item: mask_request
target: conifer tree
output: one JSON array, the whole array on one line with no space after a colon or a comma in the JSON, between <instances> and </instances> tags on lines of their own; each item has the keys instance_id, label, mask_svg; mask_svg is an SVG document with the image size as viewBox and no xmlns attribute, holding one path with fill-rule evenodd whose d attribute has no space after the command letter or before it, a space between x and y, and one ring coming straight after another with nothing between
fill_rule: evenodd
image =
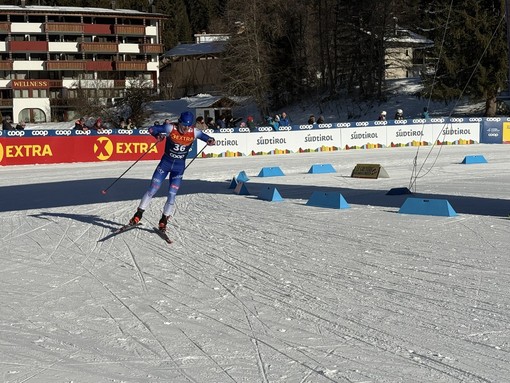
<instances>
[{"instance_id":1,"label":"conifer tree","mask_svg":"<svg viewBox=\"0 0 510 383\"><path fill-rule=\"evenodd\" d=\"M432 28L435 39L437 61L437 71L426 76L426 94L434 99L441 99L448 101L465 96L477 100L486 100L485 116L494 116L496 112L496 97L499 91L507 88L507 46L505 16L505 0L467 0L457 1L453 7L443 1L435 0L429 14Z\"/></svg>"}]
</instances>

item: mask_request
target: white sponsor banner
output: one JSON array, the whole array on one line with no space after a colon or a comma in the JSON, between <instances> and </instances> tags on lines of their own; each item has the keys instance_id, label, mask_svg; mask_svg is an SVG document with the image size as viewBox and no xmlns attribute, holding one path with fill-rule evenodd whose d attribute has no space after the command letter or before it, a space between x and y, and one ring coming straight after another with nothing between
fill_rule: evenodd
<instances>
[{"instance_id":1,"label":"white sponsor banner","mask_svg":"<svg viewBox=\"0 0 510 383\"><path fill-rule=\"evenodd\" d=\"M476 122L472 123L456 123L432 124L432 127L434 135L434 139L437 139L439 142L447 144L456 144L461 143L465 144L466 142L471 140L475 143L480 143L480 124Z\"/></svg>"},{"instance_id":2,"label":"white sponsor banner","mask_svg":"<svg viewBox=\"0 0 510 383\"><path fill-rule=\"evenodd\" d=\"M431 145L434 140L432 125L430 124L417 124L413 125L386 125L386 132L387 146L415 146L419 143L422 145Z\"/></svg>"},{"instance_id":3,"label":"white sponsor banner","mask_svg":"<svg viewBox=\"0 0 510 383\"><path fill-rule=\"evenodd\" d=\"M296 137L297 132L289 131L271 131L267 132L257 132L246 135L247 147L250 154L260 155L261 154L280 154L287 151L292 152L296 152L298 148L298 141Z\"/></svg>"},{"instance_id":4,"label":"white sponsor banner","mask_svg":"<svg viewBox=\"0 0 510 383\"><path fill-rule=\"evenodd\" d=\"M211 133L207 133L216 140L216 145L212 146L206 146L202 153L208 155L212 155L213 157L240 156L244 156L251 155L246 145L246 137L250 134L244 133L217 133L215 132ZM202 140L197 140L197 150L201 150L205 144Z\"/></svg>"},{"instance_id":5,"label":"white sponsor banner","mask_svg":"<svg viewBox=\"0 0 510 383\"><path fill-rule=\"evenodd\" d=\"M446 144L464 144L472 141L476 143L480 142L480 127L478 122L450 123L422 124L398 124L375 126L367 126L362 123L348 128L309 129L286 131L269 131L246 133L209 133L216 139L217 145L204 148L203 154L222 157L227 156L242 156L304 152L325 151L340 149L367 149L381 147L418 145L418 141L430 146L437 140ZM198 151L202 148L199 140Z\"/></svg>"},{"instance_id":6,"label":"white sponsor banner","mask_svg":"<svg viewBox=\"0 0 510 383\"><path fill-rule=\"evenodd\" d=\"M382 126L377 127L373 126L358 126L354 127L339 129L341 132L341 138L340 142L342 149L350 149L369 148L386 147L387 144L386 127Z\"/></svg>"}]
</instances>

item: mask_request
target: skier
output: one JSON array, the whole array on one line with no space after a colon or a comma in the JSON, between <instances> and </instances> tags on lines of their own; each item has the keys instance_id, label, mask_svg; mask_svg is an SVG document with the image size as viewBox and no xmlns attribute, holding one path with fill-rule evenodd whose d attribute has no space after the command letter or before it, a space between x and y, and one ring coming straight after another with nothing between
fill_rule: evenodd
<instances>
[{"instance_id":1,"label":"skier","mask_svg":"<svg viewBox=\"0 0 510 383\"><path fill-rule=\"evenodd\" d=\"M207 145L215 145L215 139L200 130L194 128L195 121L193 113L186 111L181 113L178 123L166 123L162 125L156 125L149 128L149 133L160 141L166 138L164 153L158 165L153 174L149 188L143 196L135 213L129 222L130 227L139 223L145 210L169 173L169 190L167 200L164 206L162 216L159 222L159 230L164 233L166 230L167 222L173 211L176 195L180 186L185 168L185 161L189 151L193 143L197 138L207 143Z\"/></svg>"}]
</instances>

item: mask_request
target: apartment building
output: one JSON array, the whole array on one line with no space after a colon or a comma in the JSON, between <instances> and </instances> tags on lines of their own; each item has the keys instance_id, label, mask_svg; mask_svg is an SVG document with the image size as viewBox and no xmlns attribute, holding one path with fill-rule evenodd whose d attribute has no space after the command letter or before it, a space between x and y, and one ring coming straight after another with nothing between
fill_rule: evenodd
<instances>
[{"instance_id":1,"label":"apartment building","mask_svg":"<svg viewBox=\"0 0 510 383\"><path fill-rule=\"evenodd\" d=\"M123 96L126 88L142 82L157 89L159 82L159 56L163 51L161 40L161 23L167 17L161 14L119 9L43 6L24 6L23 1L21 6L0 5L0 111L4 117L9 116L13 122L25 121L30 122L65 121L72 120L79 111L79 102L85 97L101 98L108 102Z\"/></svg>"}]
</instances>

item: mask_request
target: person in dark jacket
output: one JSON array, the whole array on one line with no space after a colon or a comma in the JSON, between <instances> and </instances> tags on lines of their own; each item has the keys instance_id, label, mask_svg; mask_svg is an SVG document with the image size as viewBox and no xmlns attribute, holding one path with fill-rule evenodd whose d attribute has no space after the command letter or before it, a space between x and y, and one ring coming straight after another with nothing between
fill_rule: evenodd
<instances>
[{"instance_id":1,"label":"person in dark jacket","mask_svg":"<svg viewBox=\"0 0 510 383\"><path fill-rule=\"evenodd\" d=\"M2 130L14 130L10 122L10 119L6 117L2 121Z\"/></svg>"}]
</instances>

